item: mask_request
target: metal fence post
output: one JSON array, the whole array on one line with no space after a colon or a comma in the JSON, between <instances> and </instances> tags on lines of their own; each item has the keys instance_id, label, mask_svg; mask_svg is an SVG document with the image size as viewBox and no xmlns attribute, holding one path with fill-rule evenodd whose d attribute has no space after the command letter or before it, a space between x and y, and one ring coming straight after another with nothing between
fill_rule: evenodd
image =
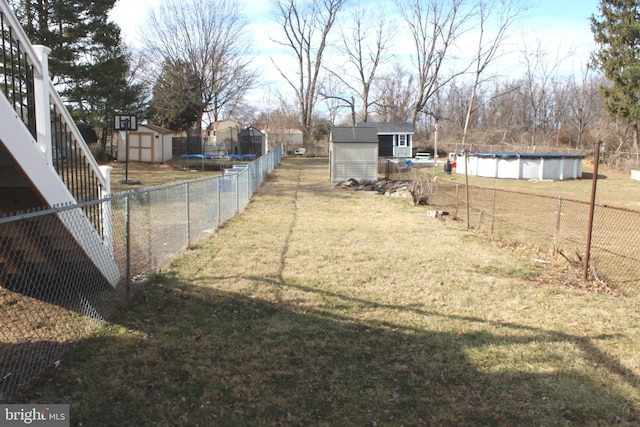
<instances>
[{"instance_id":1,"label":"metal fence post","mask_svg":"<svg viewBox=\"0 0 640 427\"><path fill-rule=\"evenodd\" d=\"M246 196L247 200L249 199L251 194L252 194L252 175L251 170L253 169L248 168L246 169L247 177L247 191Z\"/></svg>"},{"instance_id":2,"label":"metal fence post","mask_svg":"<svg viewBox=\"0 0 640 427\"><path fill-rule=\"evenodd\" d=\"M224 178L218 177L215 180L217 187L217 217L218 219L217 224L218 228L221 224L221 207L222 209L221 202L221 180Z\"/></svg>"},{"instance_id":3,"label":"metal fence post","mask_svg":"<svg viewBox=\"0 0 640 427\"><path fill-rule=\"evenodd\" d=\"M191 247L190 246L190 203L189 192L190 188L188 180L185 184L185 202L186 230L187 248Z\"/></svg>"},{"instance_id":4,"label":"metal fence post","mask_svg":"<svg viewBox=\"0 0 640 427\"><path fill-rule=\"evenodd\" d=\"M238 213L239 211L239 199L240 195L239 182L239 173L236 173L234 174L235 178L235 190L236 200L235 213Z\"/></svg>"},{"instance_id":5,"label":"metal fence post","mask_svg":"<svg viewBox=\"0 0 640 427\"><path fill-rule=\"evenodd\" d=\"M595 143L594 158L594 166L592 184L591 200L587 233L587 238L585 254L583 278L584 282L588 280L588 273L591 249L591 243L593 228L593 224L595 208L595 203L597 182L598 168L600 160L600 150L601 142Z\"/></svg>"},{"instance_id":6,"label":"metal fence post","mask_svg":"<svg viewBox=\"0 0 640 427\"><path fill-rule=\"evenodd\" d=\"M125 196L125 241L126 249L125 247L126 257L126 275L125 279L126 283L126 300L129 301L130 299L130 293L131 271L131 240L130 227L131 223L130 208L130 195Z\"/></svg>"}]
</instances>

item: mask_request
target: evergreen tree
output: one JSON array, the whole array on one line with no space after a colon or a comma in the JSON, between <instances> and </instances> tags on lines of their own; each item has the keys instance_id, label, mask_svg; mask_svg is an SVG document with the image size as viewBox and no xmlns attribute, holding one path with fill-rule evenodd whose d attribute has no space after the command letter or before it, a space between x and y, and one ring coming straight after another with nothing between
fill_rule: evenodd
<instances>
[{"instance_id":1,"label":"evergreen tree","mask_svg":"<svg viewBox=\"0 0 640 427\"><path fill-rule=\"evenodd\" d=\"M167 60L163 65L162 69L154 84L148 115L154 123L175 131L185 131L198 123L200 112L206 107L196 101L200 99L197 86L198 77L192 71L186 62L175 60Z\"/></svg>"},{"instance_id":2,"label":"evergreen tree","mask_svg":"<svg viewBox=\"0 0 640 427\"><path fill-rule=\"evenodd\" d=\"M42 44L52 49L49 58L49 72L53 81L75 120L93 127L100 131L100 141L104 147L111 132L113 114L118 111L124 111L141 114L144 107L144 89L142 85L133 83L130 77L131 58L121 39L120 28L114 23L108 21L108 14L115 4L115 0L12 0L11 4L33 44Z\"/></svg>"},{"instance_id":3,"label":"evergreen tree","mask_svg":"<svg viewBox=\"0 0 640 427\"><path fill-rule=\"evenodd\" d=\"M629 124L633 130L633 147L636 151L639 147L638 134L640 119L640 2L636 0L600 0L600 17L591 16L591 27L595 40L601 48L593 55L594 63L601 68L610 84L601 88L605 99L605 108L613 119Z\"/></svg>"}]
</instances>

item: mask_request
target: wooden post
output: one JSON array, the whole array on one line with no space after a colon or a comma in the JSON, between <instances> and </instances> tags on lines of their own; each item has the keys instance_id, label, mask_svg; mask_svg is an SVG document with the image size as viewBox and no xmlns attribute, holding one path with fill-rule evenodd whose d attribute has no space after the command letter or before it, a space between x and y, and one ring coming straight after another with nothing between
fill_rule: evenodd
<instances>
[{"instance_id":1,"label":"wooden post","mask_svg":"<svg viewBox=\"0 0 640 427\"><path fill-rule=\"evenodd\" d=\"M591 244L592 235L596 193L598 169L600 157L600 149L601 141L595 144L594 161L591 198L590 206L589 219L587 233L587 238L585 256L584 265L583 280L588 281L588 274L590 258Z\"/></svg>"}]
</instances>

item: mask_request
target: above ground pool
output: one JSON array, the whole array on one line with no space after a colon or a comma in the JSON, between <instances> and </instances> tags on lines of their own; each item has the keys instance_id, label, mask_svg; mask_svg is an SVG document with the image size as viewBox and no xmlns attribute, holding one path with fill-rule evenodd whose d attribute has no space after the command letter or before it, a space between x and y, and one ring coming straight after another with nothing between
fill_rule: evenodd
<instances>
[{"instance_id":1,"label":"above ground pool","mask_svg":"<svg viewBox=\"0 0 640 427\"><path fill-rule=\"evenodd\" d=\"M465 163L468 167L468 175L473 176L499 178L538 180L557 180L576 179L582 177L582 162L585 155L567 154L514 153L468 153L468 159L466 163L463 154L458 154L456 160L456 173L465 175Z\"/></svg>"}]
</instances>

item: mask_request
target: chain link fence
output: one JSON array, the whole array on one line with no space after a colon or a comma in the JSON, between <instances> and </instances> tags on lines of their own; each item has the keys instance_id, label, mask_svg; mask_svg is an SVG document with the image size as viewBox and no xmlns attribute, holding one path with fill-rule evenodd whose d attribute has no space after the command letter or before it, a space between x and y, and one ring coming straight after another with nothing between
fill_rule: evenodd
<instances>
[{"instance_id":1,"label":"chain link fence","mask_svg":"<svg viewBox=\"0 0 640 427\"><path fill-rule=\"evenodd\" d=\"M468 196L464 185L436 179L436 184L429 198L429 206L436 210L447 211L453 216L466 222L477 232L485 233L508 243L517 243L531 246L551 257L562 257L579 271L583 272L589 226L590 203L573 200L504 190L469 186ZM601 205L595 205L588 272L590 280L599 281L624 294L635 297L640 296L640 211Z\"/></svg>"},{"instance_id":2,"label":"chain link fence","mask_svg":"<svg viewBox=\"0 0 640 427\"><path fill-rule=\"evenodd\" d=\"M82 213L86 204L62 207L0 218L0 312L2 328L0 334L0 402L9 402L12 395L47 369L58 365L65 351L77 340L86 337L119 308L132 292L132 286L165 266L176 256L198 240L209 235L223 223L245 209L252 195L266 177L281 162L283 151L281 146L243 168L234 168L232 172L223 175L117 194L96 203L101 213L104 234L109 237L99 245L91 245L99 235Z\"/></svg>"}]
</instances>

